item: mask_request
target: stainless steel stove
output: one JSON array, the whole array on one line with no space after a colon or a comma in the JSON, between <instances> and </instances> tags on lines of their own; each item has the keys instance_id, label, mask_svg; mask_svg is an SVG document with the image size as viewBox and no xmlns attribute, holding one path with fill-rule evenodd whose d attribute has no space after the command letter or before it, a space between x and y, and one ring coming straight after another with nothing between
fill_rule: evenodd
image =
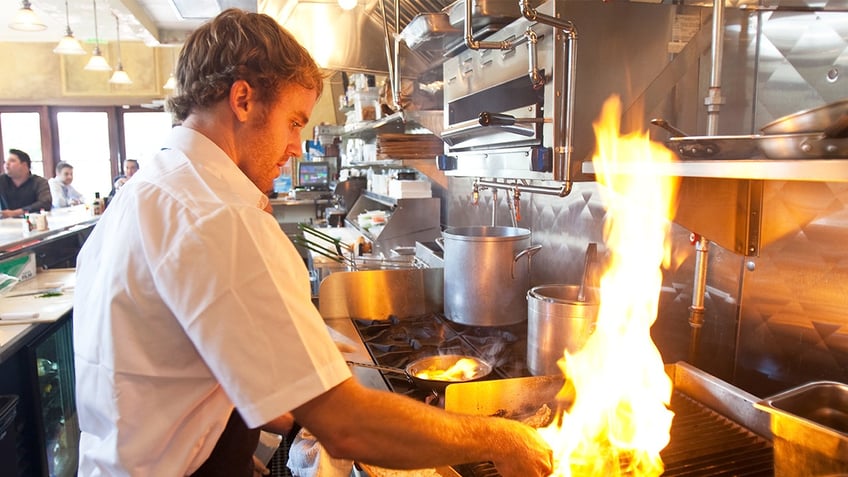
<instances>
[{"instance_id":1,"label":"stainless steel stove","mask_svg":"<svg viewBox=\"0 0 848 477\"><path fill-rule=\"evenodd\" d=\"M353 319L353 323L374 362L379 365L403 368L412 361L427 356L447 354L458 354L474 356L485 360L493 366L493 371L487 379L498 379L530 375L526 362L526 342L527 332L526 323L501 327L473 327L450 322L440 313L429 313L421 315L400 318L393 316L386 320ZM391 391L436 404L441 401L433 398L432 392L417 388L402 375L383 371L382 375Z\"/></svg>"},{"instance_id":2,"label":"stainless steel stove","mask_svg":"<svg viewBox=\"0 0 848 477\"><path fill-rule=\"evenodd\" d=\"M771 441L722 414L723 409L714 409L708 406L710 391L723 391L728 388L733 392L721 395L726 404L743 409L751 404L734 394L735 390L720 381L710 383L710 376L682 367L688 373L681 373L675 366L674 371L686 377L676 379L670 407L676 415L672 423L670 443L661 453L665 468L664 476L749 476L768 477L774 475L773 447ZM387 320L352 320L374 363L401 368L415 359L436 354L467 354L488 360L495 367L490 379L504 379L530 376L526 363L526 323L505 327L470 327L450 322L442 314L432 313L411 317L391 317ZM430 391L417 388L402 375L383 371L383 377L391 391L407 395L433 405L444 407L444 399ZM473 463L452 467L460 477L498 477L498 473L490 463ZM694 375L703 386L713 386L707 391L690 388ZM731 415L738 409L724 411Z\"/></svg>"},{"instance_id":3,"label":"stainless steel stove","mask_svg":"<svg viewBox=\"0 0 848 477\"><path fill-rule=\"evenodd\" d=\"M526 366L526 323L504 327L470 327L450 322L438 311L441 282L433 270L358 272L331 275L321 286L320 308L323 316L346 336L360 339L358 357L367 352L376 364L402 368L414 359L428 355L460 352L489 360L495 367L485 384L508 387L510 382L545 379L531 376ZM665 365L675 387L670 409L676 413L672 424L670 444L661 452L668 476L774 476L774 453L768 415L752 406L759 398L683 362ZM384 373L373 377L389 389L432 404L444 406L444 400L434 398L430 392L416 388L401 375ZM487 462L452 467L458 477L497 476L496 470ZM523 384L515 388L484 394L489 398L507 397L513 401L521 394L536 402L540 397ZM385 319L350 318L363 317L389 317ZM423 310L404 314L404 310Z\"/></svg>"}]
</instances>

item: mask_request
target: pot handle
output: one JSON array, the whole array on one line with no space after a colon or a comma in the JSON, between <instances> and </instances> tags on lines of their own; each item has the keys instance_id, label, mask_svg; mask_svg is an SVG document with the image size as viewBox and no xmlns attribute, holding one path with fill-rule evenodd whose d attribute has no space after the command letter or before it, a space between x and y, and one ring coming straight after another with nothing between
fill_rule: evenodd
<instances>
[{"instance_id":1,"label":"pot handle","mask_svg":"<svg viewBox=\"0 0 848 477\"><path fill-rule=\"evenodd\" d=\"M536 254L542 248L542 244L537 244L524 249L517 253L514 258L513 262L511 265L511 279L515 280L515 266L520 259L526 255L528 258L528 267L530 267L532 256Z\"/></svg>"},{"instance_id":2,"label":"pot handle","mask_svg":"<svg viewBox=\"0 0 848 477\"><path fill-rule=\"evenodd\" d=\"M434 239L434 241L442 250L443 253L445 250L444 242L444 238L442 237L438 237Z\"/></svg>"}]
</instances>

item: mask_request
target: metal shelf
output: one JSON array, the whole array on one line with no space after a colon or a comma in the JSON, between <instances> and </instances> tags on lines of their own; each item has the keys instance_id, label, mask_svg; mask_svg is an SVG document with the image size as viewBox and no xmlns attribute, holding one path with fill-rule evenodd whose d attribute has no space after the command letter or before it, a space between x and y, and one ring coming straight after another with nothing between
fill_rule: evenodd
<instances>
[{"instance_id":1,"label":"metal shelf","mask_svg":"<svg viewBox=\"0 0 848 477\"><path fill-rule=\"evenodd\" d=\"M374 256L390 257L392 248L401 247L414 247L416 241L424 242L433 240L440 235L439 214L440 198L406 198L398 199L386 196L369 191L363 191L348 213L345 222L351 226L372 242ZM358 223L358 216L365 211L385 210L388 216L385 224L380 232L374 235L371 230L363 229Z\"/></svg>"},{"instance_id":2,"label":"metal shelf","mask_svg":"<svg viewBox=\"0 0 848 477\"><path fill-rule=\"evenodd\" d=\"M763 159L727 160L693 160L681 161L657 167L655 173L663 175L688 177L769 180L813 181L832 182L848 182L848 158L821 159L774 160ZM582 169L584 173L592 174L596 172L592 162L583 162ZM637 174L646 173L643 165L639 169L630 171L626 168L619 168L617 172Z\"/></svg>"},{"instance_id":3,"label":"metal shelf","mask_svg":"<svg viewBox=\"0 0 848 477\"><path fill-rule=\"evenodd\" d=\"M344 125L343 137L368 139L373 138L380 132L403 132L405 128L403 112L398 112L374 121L365 121Z\"/></svg>"}]
</instances>

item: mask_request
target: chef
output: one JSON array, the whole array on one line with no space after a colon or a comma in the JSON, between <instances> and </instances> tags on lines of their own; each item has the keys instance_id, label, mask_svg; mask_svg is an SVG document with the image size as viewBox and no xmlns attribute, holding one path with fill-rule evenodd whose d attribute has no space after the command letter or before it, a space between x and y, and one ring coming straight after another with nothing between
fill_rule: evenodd
<instances>
[{"instance_id":1,"label":"chef","mask_svg":"<svg viewBox=\"0 0 848 477\"><path fill-rule=\"evenodd\" d=\"M284 435L295 421L311 432L330 455L389 468L424 468L467 462L493 461L503 476L542 476L552 471L551 451L533 428L507 419L454 415L403 396L365 388L355 380L310 299L308 274L299 255L274 218L267 197L281 166L300 153L300 135L322 90L323 74L304 48L269 16L228 9L190 35L180 53L176 74L178 86L167 105L182 126L175 127L161 152L118 193L79 253L74 308L74 338L78 411L81 431L79 475L196 476L250 476L260 428Z\"/></svg>"}]
</instances>

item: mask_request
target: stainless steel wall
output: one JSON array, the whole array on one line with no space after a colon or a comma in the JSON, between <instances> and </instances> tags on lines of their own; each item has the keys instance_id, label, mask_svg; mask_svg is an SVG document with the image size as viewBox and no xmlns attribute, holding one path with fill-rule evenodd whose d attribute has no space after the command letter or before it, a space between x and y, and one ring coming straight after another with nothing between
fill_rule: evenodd
<instances>
[{"instance_id":1,"label":"stainless steel wall","mask_svg":"<svg viewBox=\"0 0 848 477\"><path fill-rule=\"evenodd\" d=\"M760 397L810 380L827 379L848 382L848 183L768 181L764 184L761 249L758 257L745 257L711 243L709 251L705 323L693 364ZM781 2L782 11L729 9L727 13L722 93L726 100L719 124L719 134L749 134L773 119L848 96L848 12L848 1L828 2L826 12L808 11L806 4ZM533 230L533 241L545 247L533 260L532 283L577 283L582 272L584 251L589 242L599 242L603 251L602 228L606 213L595 182L578 183L566 198L527 194L521 197L519 226ZM665 274L658 319L652 332L666 362L689 359L690 333L688 318L693 286L694 252L689 231L676 224L673 231L673 262ZM703 133L706 123L705 100L710 71L709 50L667 93L666 98L644 113L644 119L662 116L695 133ZM478 206L471 205L471 178L450 178L447 196L448 225L478 225L511 223L504 191L494 200L490 190L482 193ZM633 95L632 91L612 91L598 86L617 83L594 80L579 71L617 75L627 70L622 65L605 63L604 51L617 41L610 36L608 44L601 35L580 44L576 108L599 104L612 93ZM708 25L710 9L678 6L676 12L700 16ZM672 34L645 26L644 34L653 40L641 43L656 45L655 36ZM598 15L615 15L615 3L598 3ZM583 15L578 26L581 32L592 31L592 15ZM657 6L657 18L668 19L667 7ZM578 112L578 119L598 114L599 110ZM635 83L651 85L651 78L638 78ZM581 127L585 141L586 119Z\"/></svg>"}]
</instances>

